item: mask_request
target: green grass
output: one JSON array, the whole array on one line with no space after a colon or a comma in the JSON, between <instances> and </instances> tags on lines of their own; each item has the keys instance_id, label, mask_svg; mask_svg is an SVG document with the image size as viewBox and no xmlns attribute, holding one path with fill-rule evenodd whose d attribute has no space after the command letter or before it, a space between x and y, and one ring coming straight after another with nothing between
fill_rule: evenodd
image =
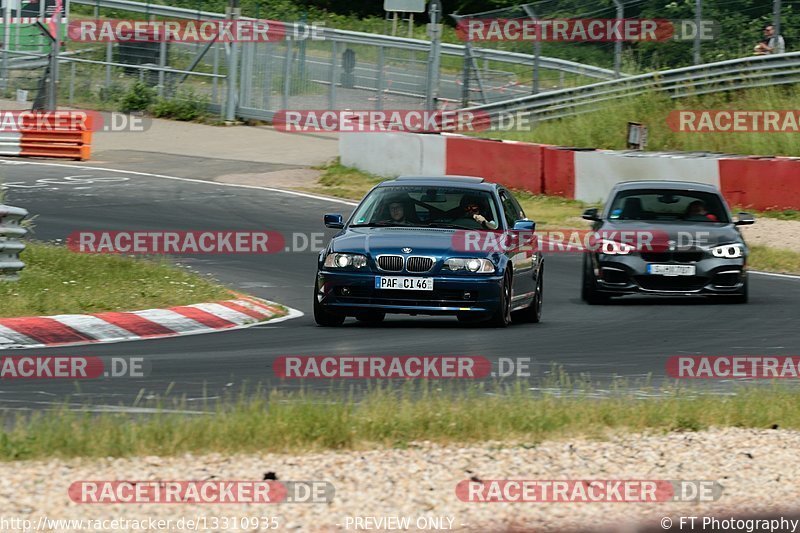
<instances>
[{"instance_id":1,"label":"green grass","mask_svg":"<svg viewBox=\"0 0 800 533\"><path fill-rule=\"evenodd\" d=\"M122 311L190 304L228 299L232 296L229 290L198 275L171 265L164 259L145 260L113 255L93 255L74 253L64 247L29 241L20 258L27 264L18 282L0 282L0 317L8 317L113 311Z\"/></svg>"},{"instance_id":2,"label":"green grass","mask_svg":"<svg viewBox=\"0 0 800 533\"><path fill-rule=\"evenodd\" d=\"M800 253L790 250L777 249L764 246L752 246L750 249L750 255L748 260L750 268L763 271L793 274L800 274Z\"/></svg>"},{"instance_id":3,"label":"green grass","mask_svg":"<svg viewBox=\"0 0 800 533\"><path fill-rule=\"evenodd\" d=\"M797 141L798 133L707 133L673 132L668 126L666 120L670 111L678 109L774 110L797 109L800 104L800 84L781 87L771 87L708 95L672 100L666 94L653 92L627 98L596 111L562 119L541 122L530 131L492 132L481 132L481 136L568 146L589 147L607 149L624 149L626 145L627 122L639 122L648 126L650 136L646 150L691 151L702 151L759 155L776 155L795 156L800 155L800 145Z\"/></svg>"},{"instance_id":4,"label":"green grass","mask_svg":"<svg viewBox=\"0 0 800 533\"><path fill-rule=\"evenodd\" d=\"M267 397L258 393L227 402L203 415L192 416L164 411L136 418L118 413L94 414L63 409L17 416L0 435L0 461L58 457L109 457L217 452L227 454L257 452L301 453L305 451L403 447L420 439L443 444L495 441L533 445L539 441L577 435L601 439L614 432L656 432L693 431L723 426L768 428L775 424L784 429L800 429L799 391L777 386L741 388L734 396L692 394L675 389L661 397L642 400L632 392L620 392L604 399L591 399L579 393L561 397L531 394L524 385L510 385L500 394L488 394L484 387L475 386L459 390L427 383L391 391L386 387L375 387L358 401L341 392L332 393L274 392Z\"/></svg>"}]
</instances>

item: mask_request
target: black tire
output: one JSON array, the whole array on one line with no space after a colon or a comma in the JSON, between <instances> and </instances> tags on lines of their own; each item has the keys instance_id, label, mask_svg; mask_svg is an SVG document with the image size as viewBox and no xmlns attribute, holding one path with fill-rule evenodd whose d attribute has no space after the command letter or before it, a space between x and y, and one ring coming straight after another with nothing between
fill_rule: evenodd
<instances>
[{"instance_id":1,"label":"black tire","mask_svg":"<svg viewBox=\"0 0 800 533\"><path fill-rule=\"evenodd\" d=\"M460 312L456 314L457 320L462 323L467 324L472 324L479 323L486 318L480 314L476 313L464 312Z\"/></svg>"},{"instance_id":2,"label":"black tire","mask_svg":"<svg viewBox=\"0 0 800 533\"><path fill-rule=\"evenodd\" d=\"M508 326L511 322L511 295L512 281L510 272L506 271L501 287L500 294L500 300L497 311L487 320L487 326L503 328Z\"/></svg>"},{"instance_id":3,"label":"black tire","mask_svg":"<svg viewBox=\"0 0 800 533\"><path fill-rule=\"evenodd\" d=\"M600 305L608 303L610 297L599 292L596 287L596 281L593 274L590 260L588 255L584 255L584 263L581 296L582 300L591 305Z\"/></svg>"},{"instance_id":4,"label":"black tire","mask_svg":"<svg viewBox=\"0 0 800 533\"><path fill-rule=\"evenodd\" d=\"M746 304L749 298L748 281L746 277L743 286L740 293L733 295L724 297L725 303L734 304Z\"/></svg>"},{"instance_id":5,"label":"black tire","mask_svg":"<svg viewBox=\"0 0 800 533\"><path fill-rule=\"evenodd\" d=\"M538 323L541 321L543 300L543 283L544 267L541 265L537 279L536 293L534 299L528 307L513 314L512 315L516 321L527 323Z\"/></svg>"},{"instance_id":6,"label":"black tire","mask_svg":"<svg viewBox=\"0 0 800 533\"><path fill-rule=\"evenodd\" d=\"M332 327L341 326L344 322L346 317L343 315L326 311L324 307L319 302L317 297L318 289L318 285L315 281L313 299L313 310L315 322L320 326L325 327Z\"/></svg>"},{"instance_id":7,"label":"black tire","mask_svg":"<svg viewBox=\"0 0 800 533\"><path fill-rule=\"evenodd\" d=\"M386 313L380 312L369 312L367 313L363 313L356 316L356 320L363 323L367 325L377 325L381 323L385 319Z\"/></svg>"}]
</instances>

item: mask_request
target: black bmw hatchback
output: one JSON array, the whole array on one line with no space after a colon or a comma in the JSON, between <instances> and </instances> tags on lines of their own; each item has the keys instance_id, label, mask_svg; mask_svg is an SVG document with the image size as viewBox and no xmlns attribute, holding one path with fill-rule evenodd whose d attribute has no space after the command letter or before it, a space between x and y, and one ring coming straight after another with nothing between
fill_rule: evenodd
<instances>
[{"instance_id":1,"label":"black bmw hatchback","mask_svg":"<svg viewBox=\"0 0 800 533\"><path fill-rule=\"evenodd\" d=\"M749 213L739 213L735 222L720 191L712 185L689 182L657 181L632 181L618 184L613 188L603 209L587 209L582 217L593 222L593 228L600 237L599 245L584 251L582 299L590 304L606 303L611 297L632 294L667 296L705 295L723 298L730 303L746 303L748 296L747 260L749 251L737 226L754 224L754 219Z\"/></svg>"}]
</instances>

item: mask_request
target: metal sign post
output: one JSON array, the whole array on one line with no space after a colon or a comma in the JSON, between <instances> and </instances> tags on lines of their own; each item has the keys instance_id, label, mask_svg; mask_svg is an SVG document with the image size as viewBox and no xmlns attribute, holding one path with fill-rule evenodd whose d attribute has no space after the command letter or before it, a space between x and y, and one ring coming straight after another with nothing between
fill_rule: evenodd
<instances>
[{"instance_id":1,"label":"metal sign post","mask_svg":"<svg viewBox=\"0 0 800 533\"><path fill-rule=\"evenodd\" d=\"M440 26L441 14L441 7L440 0L431 0L429 7L429 15L430 19L429 28L429 32L431 39L431 49L428 61L428 66L426 92L426 108L433 111L436 107L436 102L438 98L439 75L441 46L441 30Z\"/></svg>"}]
</instances>

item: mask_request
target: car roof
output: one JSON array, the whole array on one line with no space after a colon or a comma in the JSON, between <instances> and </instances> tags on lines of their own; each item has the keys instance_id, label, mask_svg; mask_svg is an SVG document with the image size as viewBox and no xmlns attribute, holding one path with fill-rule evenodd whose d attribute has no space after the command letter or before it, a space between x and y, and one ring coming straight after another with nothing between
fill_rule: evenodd
<instances>
[{"instance_id":1,"label":"car roof","mask_svg":"<svg viewBox=\"0 0 800 533\"><path fill-rule=\"evenodd\" d=\"M650 180L641 180L639 181L629 181L618 183L613 188L614 191L622 191L638 189L684 190L689 191L702 191L720 194L720 190L716 187L712 185L703 183L686 181Z\"/></svg>"},{"instance_id":2,"label":"car roof","mask_svg":"<svg viewBox=\"0 0 800 533\"><path fill-rule=\"evenodd\" d=\"M404 175L391 180L383 181L378 187L404 185L419 186L420 185L449 187L456 186L471 189L488 191L494 189L497 185L491 182L487 182L484 178L473 176L449 175L438 176L410 175Z\"/></svg>"}]
</instances>

